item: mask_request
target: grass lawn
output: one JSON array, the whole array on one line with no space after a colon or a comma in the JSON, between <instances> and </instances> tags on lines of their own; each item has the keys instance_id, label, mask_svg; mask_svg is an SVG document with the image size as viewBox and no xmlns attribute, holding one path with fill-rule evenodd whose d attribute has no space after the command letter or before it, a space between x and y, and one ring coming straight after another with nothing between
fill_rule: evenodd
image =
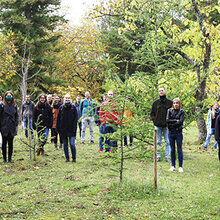
<instances>
[{"instance_id":1,"label":"grass lawn","mask_svg":"<svg viewBox=\"0 0 220 220\"><path fill-rule=\"evenodd\" d=\"M158 190L153 189L153 159L135 158L135 156L141 149L132 151L133 159L129 159L125 161L125 166L123 184L119 184L119 173L112 170L119 167L119 164L114 164L111 158L105 157L107 153L97 153L98 149L98 130L96 126L95 144L89 144L81 145L78 136L76 145L77 151L77 163L70 162L66 164L63 151L55 150L52 144L45 145L46 156L43 157L39 156L36 161L30 161L29 156L29 150L17 139L24 138L23 132L18 135L15 140L13 157L14 163L9 163L3 164L1 155L0 168L0 219L108 219L112 218L119 219L142 219L146 218L153 219L220 219L220 176L219 178L220 164L217 155L217 151L212 148L213 142L213 138L207 151L203 151L196 142L198 138L196 127L192 127L184 132L184 144L183 148L184 156L184 172L167 172L171 165L164 161L158 162ZM89 133L86 137L88 142Z\"/></svg>"}]
</instances>

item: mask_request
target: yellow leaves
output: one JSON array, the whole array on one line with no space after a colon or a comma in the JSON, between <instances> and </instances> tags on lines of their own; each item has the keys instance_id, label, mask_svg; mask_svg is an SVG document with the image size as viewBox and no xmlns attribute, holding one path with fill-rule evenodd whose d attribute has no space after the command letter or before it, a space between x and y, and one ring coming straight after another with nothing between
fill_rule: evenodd
<instances>
[{"instance_id":1,"label":"yellow leaves","mask_svg":"<svg viewBox=\"0 0 220 220\"><path fill-rule=\"evenodd\" d=\"M15 75L15 67L14 56L16 55L16 51L15 47L13 43L13 34L12 32L8 32L6 36L2 34L0 34L0 76L5 76L1 78L8 79L12 78L11 77Z\"/></svg>"}]
</instances>

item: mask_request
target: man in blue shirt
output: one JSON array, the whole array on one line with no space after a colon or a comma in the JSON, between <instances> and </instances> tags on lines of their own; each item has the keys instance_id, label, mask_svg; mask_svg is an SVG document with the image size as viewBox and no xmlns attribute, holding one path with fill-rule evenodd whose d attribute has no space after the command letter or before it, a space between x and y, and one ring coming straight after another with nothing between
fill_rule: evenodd
<instances>
[{"instance_id":1,"label":"man in blue shirt","mask_svg":"<svg viewBox=\"0 0 220 220\"><path fill-rule=\"evenodd\" d=\"M79 108L81 113L82 121L81 120L82 124L81 139L81 144L84 144L85 142L85 134L87 125L89 125L90 133L90 141L93 145L94 141L94 118L96 111L96 104L94 100L90 98L90 94L87 90L87 92L85 92L85 99L80 102L80 104Z\"/></svg>"}]
</instances>

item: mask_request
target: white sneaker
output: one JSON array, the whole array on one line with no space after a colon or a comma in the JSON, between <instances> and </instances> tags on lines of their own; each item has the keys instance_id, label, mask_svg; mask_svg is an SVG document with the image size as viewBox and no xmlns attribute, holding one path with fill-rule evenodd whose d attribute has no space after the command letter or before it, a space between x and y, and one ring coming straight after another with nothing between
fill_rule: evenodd
<instances>
[{"instance_id":1,"label":"white sneaker","mask_svg":"<svg viewBox=\"0 0 220 220\"><path fill-rule=\"evenodd\" d=\"M171 166L171 168L167 171L175 171L177 169L173 166Z\"/></svg>"},{"instance_id":2,"label":"white sneaker","mask_svg":"<svg viewBox=\"0 0 220 220\"><path fill-rule=\"evenodd\" d=\"M183 172L183 168L181 167L179 167L179 172Z\"/></svg>"}]
</instances>

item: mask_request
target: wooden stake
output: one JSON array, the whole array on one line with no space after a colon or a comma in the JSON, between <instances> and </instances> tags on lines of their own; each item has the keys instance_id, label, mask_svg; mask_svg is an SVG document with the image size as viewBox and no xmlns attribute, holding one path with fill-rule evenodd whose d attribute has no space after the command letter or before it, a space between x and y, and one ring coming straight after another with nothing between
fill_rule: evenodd
<instances>
[{"instance_id":1,"label":"wooden stake","mask_svg":"<svg viewBox=\"0 0 220 220\"><path fill-rule=\"evenodd\" d=\"M154 134L154 188L157 189L157 132L155 129Z\"/></svg>"}]
</instances>

